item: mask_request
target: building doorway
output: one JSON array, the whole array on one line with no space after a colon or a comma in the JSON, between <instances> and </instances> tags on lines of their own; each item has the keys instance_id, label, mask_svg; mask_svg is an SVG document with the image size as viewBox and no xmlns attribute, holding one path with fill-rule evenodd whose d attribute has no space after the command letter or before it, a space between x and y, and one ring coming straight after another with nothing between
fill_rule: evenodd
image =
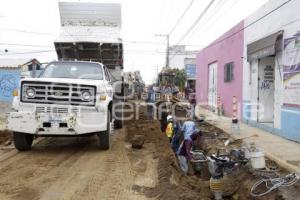
<instances>
[{"instance_id":1,"label":"building doorway","mask_svg":"<svg viewBox=\"0 0 300 200\"><path fill-rule=\"evenodd\" d=\"M209 73L208 94L208 104L212 110L213 112L217 112L217 62L214 63L210 64L209 65Z\"/></svg>"},{"instance_id":2,"label":"building doorway","mask_svg":"<svg viewBox=\"0 0 300 200\"><path fill-rule=\"evenodd\" d=\"M274 120L274 103L275 99L274 95L275 89L275 57L273 56L269 56L271 57L267 57L259 59L258 68L258 104L257 121L258 123L262 123L266 125L273 126Z\"/></svg>"}]
</instances>

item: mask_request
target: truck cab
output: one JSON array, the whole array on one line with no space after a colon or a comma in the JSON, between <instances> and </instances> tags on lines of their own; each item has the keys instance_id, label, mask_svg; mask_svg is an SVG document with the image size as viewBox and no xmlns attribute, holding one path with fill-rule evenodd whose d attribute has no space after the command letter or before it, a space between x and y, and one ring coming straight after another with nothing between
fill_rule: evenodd
<instances>
[{"instance_id":1,"label":"truck cab","mask_svg":"<svg viewBox=\"0 0 300 200\"><path fill-rule=\"evenodd\" d=\"M88 134L90 135L97 134L99 137L99 144L101 149L109 149L109 136L111 128L112 116L113 88L111 84L110 74L103 64L95 62L75 61L59 61L49 63L39 78L25 78L20 81L20 88L17 97L18 103L15 107L15 111L10 113L8 117L8 128L13 131L15 146L18 150L30 150L34 136L79 136Z\"/></svg>"}]
</instances>

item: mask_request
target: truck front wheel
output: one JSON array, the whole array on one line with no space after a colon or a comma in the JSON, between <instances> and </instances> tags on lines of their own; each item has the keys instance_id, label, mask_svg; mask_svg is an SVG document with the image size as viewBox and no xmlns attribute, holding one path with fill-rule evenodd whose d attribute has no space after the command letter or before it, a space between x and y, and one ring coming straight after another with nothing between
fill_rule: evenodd
<instances>
[{"instance_id":1,"label":"truck front wheel","mask_svg":"<svg viewBox=\"0 0 300 200\"><path fill-rule=\"evenodd\" d=\"M109 144L110 130L111 114L110 110L109 112L108 110L107 119L107 130L99 133L98 136L99 134L99 143L100 149L105 150L109 149Z\"/></svg>"},{"instance_id":2,"label":"truck front wheel","mask_svg":"<svg viewBox=\"0 0 300 200\"><path fill-rule=\"evenodd\" d=\"M121 120L115 120L114 123L115 128L121 129L123 126L123 121Z\"/></svg>"},{"instance_id":3,"label":"truck front wheel","mask_svg":"<svg viewBox=\"0 0 300 200\"><path fill-rule=\"evenodd\" d=\"M14 141L15 148L19 150L19 151L23 151L30 150L31 148L34 136L30 134L23 133L17 132L15 132L13 133Z\"/></svg>"}]
</instances>

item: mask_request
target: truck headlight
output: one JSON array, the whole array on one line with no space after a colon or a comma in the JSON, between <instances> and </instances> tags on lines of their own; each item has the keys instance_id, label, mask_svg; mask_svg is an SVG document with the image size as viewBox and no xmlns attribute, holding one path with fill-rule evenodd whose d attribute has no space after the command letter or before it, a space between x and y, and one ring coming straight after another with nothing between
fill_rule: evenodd
<instances>
[{"instance_id":1,"label":"truck headlight","mask_svg":"<svg viewBox=\"0 0 300 200\"><path fill-rule=\"evenodd\" d=\"M36 93L35 94L35 90L32 88L28 88L26 91L26 96L29 98L34 98Z\"/></svg>"},{"instance_id":2,"label":"truck headlight","mask_svg":"<svg viewBox=\"0 0 300 200\"><path fill-rule=\"evenodd\" d=\"M88 91L84 91L81 93L81 97L83 101L89 101L90 100L92 96L90 92Z\"/></svg>"}]
</instances>

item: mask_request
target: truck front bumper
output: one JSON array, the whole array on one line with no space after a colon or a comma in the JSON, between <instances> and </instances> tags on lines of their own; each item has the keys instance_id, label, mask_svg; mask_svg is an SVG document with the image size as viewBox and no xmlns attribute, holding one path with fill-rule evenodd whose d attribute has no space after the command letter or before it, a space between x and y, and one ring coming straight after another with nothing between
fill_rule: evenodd
<instances>
[{"instance_id":1,"label":"truck front bumper","mask_svg":"<svg viewBox=\"0 0 300 200\"><path fill-rule=\"evenodd\" d=\"M107 129L107 115L106 111L99 112L95 110L95 111L72 113L41 113L22 111L9 113L7 120L8 124L8 129L17 132L21 132L30 134L41 135L79 135L104 131Z\"/></svg>"}]
</instances>

